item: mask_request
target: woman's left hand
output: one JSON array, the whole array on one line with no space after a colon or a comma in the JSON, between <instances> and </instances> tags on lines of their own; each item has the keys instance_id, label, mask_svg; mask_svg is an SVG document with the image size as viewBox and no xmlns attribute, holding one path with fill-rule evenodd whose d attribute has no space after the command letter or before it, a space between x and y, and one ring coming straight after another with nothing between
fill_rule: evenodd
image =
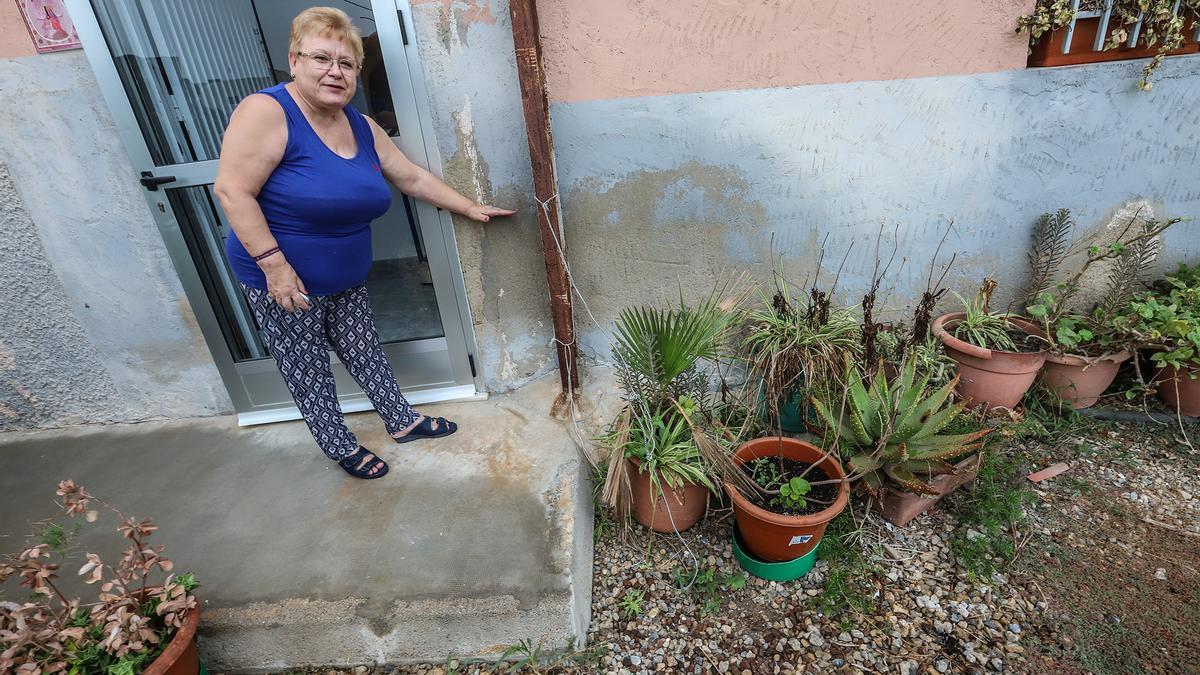
<instances>
[{"instance_id":1,"label":"woman's left hand","mask_svg":"<svg viewBox=\"0 0 1200 675\"><path fill-rule=\"evenodd\" d=\"M515 211L487 205L477 205L471 207L466 211L465 215L473 220L484 223L489 222L492 217L501 217L514 215Z\"/></svg>"}]
</instances>

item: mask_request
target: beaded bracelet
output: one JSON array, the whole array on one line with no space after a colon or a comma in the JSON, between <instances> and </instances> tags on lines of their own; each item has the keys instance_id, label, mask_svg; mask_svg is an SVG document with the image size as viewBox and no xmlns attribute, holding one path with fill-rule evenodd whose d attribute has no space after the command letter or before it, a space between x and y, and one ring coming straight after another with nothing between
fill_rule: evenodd
<instances>
[{"instance_id":1,"label":"beaded bracelet","mask_svg":"<svg viewBox=\"0 0 1200 675\"><path fill-rule=\"evenodd\" d=\"M253 261L257 262L270 256L280 251L280 247L276 246L261 254L253 257Z\"/></svg>"}]
</instances>

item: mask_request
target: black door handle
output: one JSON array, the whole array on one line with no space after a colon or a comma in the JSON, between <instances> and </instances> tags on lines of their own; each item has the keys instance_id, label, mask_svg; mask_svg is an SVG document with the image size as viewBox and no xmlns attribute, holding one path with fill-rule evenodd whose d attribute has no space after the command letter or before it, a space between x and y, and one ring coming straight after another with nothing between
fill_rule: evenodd
<instances>
[{"instance_id":1,"label":"black door handle","mask_svg":"<svg viewBox=\"0 0 1200 675\"><path fill-rule=\"evenodd\" d=\"M153 176L151 172L147 171L143 171L139 182L150 191L157 191L159 185L175 182L177 180L175 176Z\"/></svg>"}]
</instances>

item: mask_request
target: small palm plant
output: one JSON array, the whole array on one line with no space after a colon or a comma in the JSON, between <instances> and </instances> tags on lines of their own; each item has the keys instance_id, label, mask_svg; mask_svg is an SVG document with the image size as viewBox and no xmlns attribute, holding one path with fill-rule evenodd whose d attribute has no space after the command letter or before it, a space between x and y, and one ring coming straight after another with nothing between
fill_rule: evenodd
<instances>
[{"instance_id":1,"label":"small palm plant","mask_svg":"<svg viewBox=\"0 0 1200 675\"><path fill-rule=\"evenodd\" d=\"M928 394L929 374L918 378L915 361L908 361L899 376L890 381L882 374L876 375L868 386L856 370L847 376L848 387L842 407L814 397L812 402L830 434L840 443L851 447L854 454L849 458L850 480L860 480L871 496L879 497L886 482L891 482L910 492L931 495L939 493L925 481L930 476L955 473L955 468L949 461L976 450L991 428L963 434L943 435L939 433L963 411L965 403L946 405L958 377Z\"/></svg>"},{"instance_id":2,"label":"small palm plant","mask_svg":"<svg viewBox=\"0 0 1200 675\"><path fill-rule=\"evenodd\" d=\"M602 441L612 449L602 497L623 522L628 514L632 496L628 476L623 466L624 459L638 459L642 472L649 472L653 492L662 494L664 481L673 489L688 481L716 491L719 479L733 480L739 485L749 482L733 464L728 450L718 439L725 435L719 422L709 413L710 377L703 367L704 362L714 363L723 358L730 333L739 318L735 310L741 299L720 300L719 290L697 307L687 307L681 299L678 308L630 308L619 313L613 351L619 383L627 403Z\"/></svg>"}]
</instances>

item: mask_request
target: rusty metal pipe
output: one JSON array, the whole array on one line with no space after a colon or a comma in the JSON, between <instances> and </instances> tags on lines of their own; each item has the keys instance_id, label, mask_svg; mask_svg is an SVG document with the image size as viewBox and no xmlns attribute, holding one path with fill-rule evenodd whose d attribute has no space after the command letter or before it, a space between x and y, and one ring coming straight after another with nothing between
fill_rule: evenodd
<instances>
[{"instance_id":1,"label":"rusty metal pipe","mask_svg":"<svg viewBox=\"0 0 1200 675\"><path fill-rule=\"evenodd\" d=\"M564 397L578 390L578 370L576 366L576 343L570 282L564 261L566 253L561 221L561 211L559 202L541 45L535 0L509 0L516 59L535 193L539 205L537 216L540 227L560 376Z\"/></svg>"}]
</instances>

